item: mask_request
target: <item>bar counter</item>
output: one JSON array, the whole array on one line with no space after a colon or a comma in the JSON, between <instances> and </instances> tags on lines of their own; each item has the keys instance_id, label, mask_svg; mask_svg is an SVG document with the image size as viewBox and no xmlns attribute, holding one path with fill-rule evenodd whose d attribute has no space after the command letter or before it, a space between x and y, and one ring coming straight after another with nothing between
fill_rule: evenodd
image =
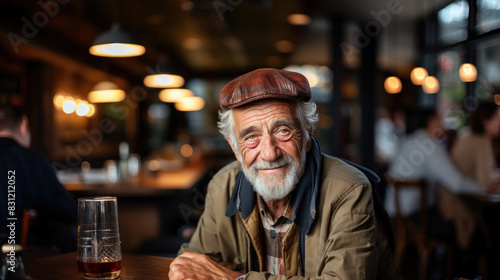
<instances>
[{"instance_id":1,"label":"bar counter","mask_svg":"<svg viewBox=\"0 0 500 280\"><path fill-rule=\"evenodd\" d=\"M197 165L187 166L175 171L162 171L151 174L147 174L143 171L136 177L125 181L112 184L108 183L93 183L87 184L83 182L70 182L64 183L64 187L76 197L95 196L137 197L144 197L167 196L172 195L177 190L186 190L193 186L207 171L206 165L198 164Z\"/></svg>"},{"instance_id":2,"label":"bar counter","mask_svg":"<svg viewBox=\"0 0 500 280\"><path fill-rule=\"evenodd\" d=\"M80 182L63 183L65 187L75 198L99 196L114 196L118 198L120 232L123 252L132 253L140 251L146 241L160 238L167 233L176 231L180 224L185 224L184 219L187 212L183 211L192 199L197 199L197 190L192 189L197 183L206 184L205 179L209 170L208 162L185 166L175 171L161 171L154 174L141 173L134 179L114 184L101 183L97 184L87 184Z\"/></svg>"}]
</instances>

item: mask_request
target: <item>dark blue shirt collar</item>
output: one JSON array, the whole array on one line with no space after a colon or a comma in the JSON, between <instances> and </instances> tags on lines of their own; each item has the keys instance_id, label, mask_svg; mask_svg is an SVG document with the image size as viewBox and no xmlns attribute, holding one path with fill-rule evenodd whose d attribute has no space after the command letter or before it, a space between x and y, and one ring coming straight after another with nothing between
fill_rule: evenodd
<instances>
[{"instance_id":1,"label":"dark blue shirt collar","mask_svg":"<svg viewBox=\"0 0 500 280\"><path fill-rule=\"evenodd\" d=\"M15 145L19 145L19 144L15 139L8 137L0 137L0 143L1 141L3 145L11 145L9 146Z\"/></svg>"},{"instance_id":2,"label":"dark blue shirt collar","mask_svg":"<svg viewBox=\"0 0 500 280\"><path fill-rule=\"evenodd\" d=\"M298 226L303 233L308 233L316 215L316 200L318 195L321 166L321 149L316 139L312 137L311 151L307 152L306 163L304 174L292 193L293 205L294 209L292 219L294 223ZM245 219L251 214L256 202L256 195L251 184L245 176L243 172L239 172L226 212L226 216L231 217L239 210Z\"/></svg>"}]
</instances>

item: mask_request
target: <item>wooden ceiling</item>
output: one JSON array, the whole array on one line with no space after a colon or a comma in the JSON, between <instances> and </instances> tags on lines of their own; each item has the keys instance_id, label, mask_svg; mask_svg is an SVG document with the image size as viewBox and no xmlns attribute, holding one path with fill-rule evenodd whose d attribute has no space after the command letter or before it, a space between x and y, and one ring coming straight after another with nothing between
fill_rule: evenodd
<instances>
[{"instance_id":1,"label":"wooden ceiling","mask_svg":"<svg viewBox=\"0 0 500 280\"><path fill-rule=\"evenodd\" d=\"M291 41L296 47L301 39L307 38L306 27L293 26L287 22L287 16L292 13L303 12L320 17L329 17L337 15L347 19L370 20L371 13L386 8L388 1L306 0L132 0L32 0L27 1L9 0L0 0L0 50L11 55L21 55L16 49L9 34L16 34L25 39L17 44L19 49L43 49L54 52L92 67L101 68L105 59L108 70L126 71L131 75L139 77L149 73L163 57L173 69L186 76L231 76L261 67L283 67L290 63L293 52L279 52L274 45L281 40ZM119 23L123 29L135 36L147 48L146 55L134 58L93 58L88 52L88 48L99 34L109 29L113 23ZM411 1L401 1L404 9L402 16L408 21L413 21L442 6L451 0L426 0L416 4ZM312 49L304 52L313 57L319 53ZM36 30L30 30L26 27L30 22Z\"/></svg>"},{"instance_id":2,"label":"wooden ceiling","mask_svg":"<svg viewBox=\"0 0 500 280\"><path fill-rule=\"evenodd\" d=\"M117 23L146 47L146 54L140 57L120 59L110 58L111 64L117 64L130 69L134 74L144 74L161 60L166 59L171 68L189 75L212 75L216 73L242 72L260 67L284 67L289 53L278 52L274 46L277 41L284 40L296 42L301 27L290 25L286 19L289 14L302 11L302 4L296 0L281 0L277 1L255 0L210 1L206 0L189 1L185 0L169 1L147 0L88 0L84 1L68 0L15 1L2 0L0 11L0 27L5 35L14 33L28 40L19 44L20 48L30 45L49 49L79 61L90 63L95 59L88 52L89 47L97 36L111 27L113 23ZM2 37L5 51L18 55L11 42ZM36 30L30 34L26 22L33 24Z\"/></svg>"}]
</instances>

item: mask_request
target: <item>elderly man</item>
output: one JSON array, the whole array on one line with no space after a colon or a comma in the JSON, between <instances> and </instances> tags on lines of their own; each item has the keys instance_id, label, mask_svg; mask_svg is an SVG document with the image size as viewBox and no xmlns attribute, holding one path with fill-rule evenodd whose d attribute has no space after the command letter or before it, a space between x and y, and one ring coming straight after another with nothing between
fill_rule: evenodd
<instances>
[{"instance_id":1,"label":"elderly man","mask_svg":"<svg viewBox=\"0 0 500 280\"><path fill-rule=\"evenodd\" d=\"M310 102L311 92L306 78L298 73L272 69L259 69L236 78L223 88L220 95L221 106L219 128L229 143L238 161L231 163L218 172L209 184L206 199L206 206L195 233L189 243L182 246L179 256L171 263L169 279L283 279L287 277L323 279L392 279L398 277L386 237L378 225L375 215L370 183L362 172L343 161L322 154L313 134L317 120L316 105ZM230 270L219 263L232 263L235 270Z\"/></svg>"}]
</instances>

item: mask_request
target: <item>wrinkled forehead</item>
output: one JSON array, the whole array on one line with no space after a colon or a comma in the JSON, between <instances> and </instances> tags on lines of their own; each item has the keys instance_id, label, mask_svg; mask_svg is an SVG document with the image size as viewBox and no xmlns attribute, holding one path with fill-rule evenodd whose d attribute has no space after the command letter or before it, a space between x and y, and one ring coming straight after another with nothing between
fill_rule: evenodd
<instances>
[{"instance_id":1,"label":"wrinkled forehead","mask_svg":"<svg viewBox=\"0 0 500 280\"><path fill-rule=\"evenodd\" d=\"M263 125L274 125L285 124L297 128L299 127L299 122L296 116L294 103L280 100L265 100L232 109L235 128L239 130L243 129L249 126L255 125L259 126Z\"/></svg>"}]
</instances>

